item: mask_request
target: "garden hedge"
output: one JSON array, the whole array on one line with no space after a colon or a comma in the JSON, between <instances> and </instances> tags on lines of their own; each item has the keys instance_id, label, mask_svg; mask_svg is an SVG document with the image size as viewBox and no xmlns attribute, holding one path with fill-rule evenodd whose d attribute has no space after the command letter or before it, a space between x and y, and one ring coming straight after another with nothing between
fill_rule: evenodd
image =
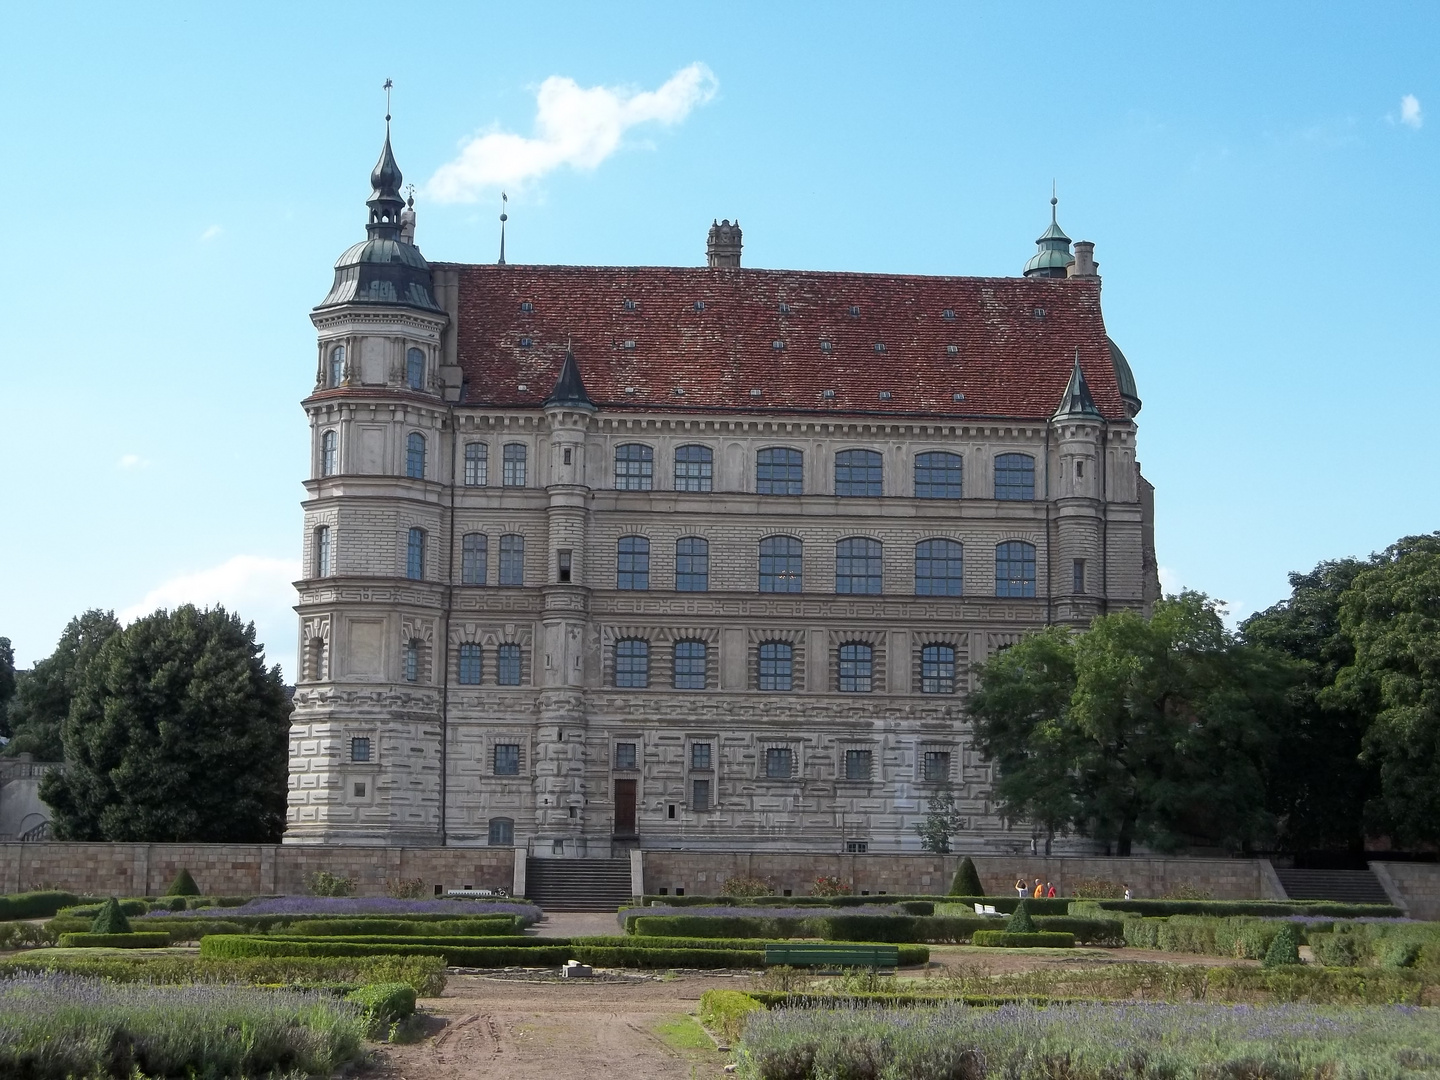
<instances>
[{"instance_id":1,"label":"garden hedge","mask_svg":"<svg viewBox=\"0 0 1440 1080\"><path fill-rule=\"evenodd\" d=\"M628 933L650 937L773 939L819 938L824 940L882 943L965 943L978 931L998 928L996 920L979 917L846 915L805 918L772 918L759 915L714 916L636 916L625 919ZM1087 943L1119 945L1123 940L1123 922L1118 919L1081 919L1064 916L1042 916L1035 919L1038 929L1072 933L1077 939Z\"/></svg>"},{"instance_id":2,"label":"garden hedge","mask_svg":"<svg viewBox=\"0 0 1440 1080\"><path fill-rule=\"evenodd\" d=\"M368 1032L372 1037L383 1035L391 1025L414 1014L416 1003L416 990L406 983L382 983L359 988L347 995L347 1000L359 1004L363 1011L363 1018Z\"/></svg>"},{"instance_id":3,"label":"garden hedge","mask_svg":"<svg viewBox=\"0 0 1440 1080\"><path fill-rule=\"evenodd\" d=\"M65 908L87 902L88 898L64 891L48 890L34 892L0 895L0 921L6 921L52 917ZM98 905L91 917L98 911Z\"/></svg>"},{"instance_id":4,"label":"garden hedge","mask_svg":"<svg viewBox=\"0 0 1440 1080\"><path fill-rule=\"evenodd\" d=\"M725 1041L733 1043L743 1035L745 1023L749 1015L758 1011L764 1011L765 1006L746 993L729 990L710 990L702 993L700 1000L700 1022L707 1028L717 1033Z\"/></svg>"},{"instance_id":5,"label":"garden hedge","mask_svg":"<svg viewBox=\"0 0 1440 1080\"><path fill-rule=\"evenodd\" d=\"M167 948L171 943L170 934L163 932L134 932L109 934L97 933L69 933L60 936L59 943L60 948L125 948L130 949L153 948Z\"/></svg>"},{"instance_id":6,"label":"garden hedge","mask_svg":"<svg viewBox=\"0 0 1440 1080\"><path fill-rule=\"evenodd\" d=\"M901 905L909 914L924 915L933 914L936 897L904 894L888 895L882 893L874 895L733 897L729 896L675 896L646 894L642 899L644 907L656 905L674 907L707 906L764 907L832 907L839 908L872 905ZM1056 913L1065 913L1063 909Z\"/></svg>"},{"instance_id":7,"label":"garden hedge","mask_svg":"<svg viewBox=\"0 0 1440 1080\"><path fill-rule=\"evenodd\" d=\"M977 946L1003 948L1062 948L1073 947L1075 939L1073 934L1066 932L1051 932L1039 931L1031 933L1012 933L1001 930L981 930L972 935L971 943Z\"/></svg>"},{"instance_id":8,"label":"garden hedge","mask_svg":"<svg viewBox=\"0 0 1440 1080\"><path fill-rule=\"evenodd\" d=\"M138 920L132 923L132 930L138 928L138 932L168 932L173 942L184 942L197 941L206 934L242 934L248 932L242 924L228 920L201 918L158 918ZM57 935L82 932L88 932L93 920L66 916L58 916L43 924L47 930Z\"/></svg>"},{"instance_id":9,"label":"garden hedge","mask_svg":"<svg viewBox=\"0 0 1440 1080\"><path fill-rule=\"evenodd\" d=\"M298 919L286 925L282 932L288 935L309 936L352 935L419 935L433 937L505 936L518 934L522 928L514 916L501 914L492 916L425 921L396 918L330 918Z\"/></svg>"},{"instance_id":10,"label":"garden hedge","mask_svg":"<svg viewBox=\"0 0 1440 1080\"><path fill-rule=\"evenodd\" d=\"M1361 904L1330 901L1199 900L1161 900L1134 899L1130 900L1104 900L1070 901L1068 914L1085 917L1114 917L1115 913L1154 917L1193 915L1221 917L1248 916L1270 917L1301 916L1343 918L1396 918L1404 916L1398 908L1387 904Z\"/></svg>"},{"instance_id":11,"label":"garden hedge","mask_svg":"<svg viewBox=\"0 0 1440 1080\"><path fill-rule=\"evenodd\" d=\"M995 908L998 914L1012 914L1022 899L1013 894L1006 896L948 896L943 898L941 915L953 910L952 905L968 907L973 914L973 905L977 903ZM1039 915L1053 915L1057 916L1070 914L1070 906L1073 901L1066 898L1033 898L1028 896L1023 898L1032 917Z\"/></svg>"}]
</instances>

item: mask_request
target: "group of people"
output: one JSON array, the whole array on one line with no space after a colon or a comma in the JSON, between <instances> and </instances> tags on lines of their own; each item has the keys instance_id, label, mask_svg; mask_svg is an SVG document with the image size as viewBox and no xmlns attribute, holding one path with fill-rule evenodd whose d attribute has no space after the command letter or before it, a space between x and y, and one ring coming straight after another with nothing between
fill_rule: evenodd
<instances>
[{"instance_id":1,"label":"group of people","mask_svg":"<svg viewBox=\"0 0 1440 1080\"><path fill-rule=\"evenodd\" d=\"M1042 883L1041 879L1036 877L1033 887L1028 885L1023 878L1017 878L1015 886L1018 899L1035 898L1053 898L1057 896L1057 891L1054 885L1048 882ZM1127 884L1124 888L1123 899L1128 900L1132 899L1131 890Z\"/></svg>"}]
</instances>

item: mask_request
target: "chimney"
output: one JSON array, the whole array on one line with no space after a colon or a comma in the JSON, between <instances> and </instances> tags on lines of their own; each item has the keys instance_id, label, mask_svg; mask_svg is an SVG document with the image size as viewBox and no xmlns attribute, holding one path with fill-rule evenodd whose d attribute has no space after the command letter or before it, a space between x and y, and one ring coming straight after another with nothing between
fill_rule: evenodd
<instances>
[{"instance_id":1,"label":"chimney","mask_svg":"<svg viewBox=\"0 0 1440 1080\"><path fill-rule=\"evenodd\" d=\"M1073 246L1074 254L1074 261L1068 269L1068 277L1099 277L1098 264L1094 259L1094 243L1089 241L1076 241Z\"/></svg>"},{"instance_id":2,"label":"chimney","mask_svg":"<svg viewBox=\"0 0 1440 1080\"><path fill-rule=\"evenodd\" d=\"M742 233L738 221L733 223L726 219L712 224L707 237L707 265L712 268L737 268L741 267Z\"/></svg>"}]
</instances>

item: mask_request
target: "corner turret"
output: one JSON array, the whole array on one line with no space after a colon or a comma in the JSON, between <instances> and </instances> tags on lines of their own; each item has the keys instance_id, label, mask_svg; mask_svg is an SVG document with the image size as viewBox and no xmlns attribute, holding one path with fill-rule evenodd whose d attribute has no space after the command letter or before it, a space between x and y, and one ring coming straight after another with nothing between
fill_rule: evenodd
<instances>
[{"instance_id":1,"label":"corner turret","mask_svg":"<svg viewBox=\"0 0 1440 1080\"><path fill-rule=\"evenodd\" d=\"M1025 265L1023 277L1064 278L1068 276L1068 268L1075 260L1070 250L1070 239L1059 226L1056 218L1058 199L1052 192L1052 222L1037 240L1037 252Z\"/></svg>"}]
</instances>

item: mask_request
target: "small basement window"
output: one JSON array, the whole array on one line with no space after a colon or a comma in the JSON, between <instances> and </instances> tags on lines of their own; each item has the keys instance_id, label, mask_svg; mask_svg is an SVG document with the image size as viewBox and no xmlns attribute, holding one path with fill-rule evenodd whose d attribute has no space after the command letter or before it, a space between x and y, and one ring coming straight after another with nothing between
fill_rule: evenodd
<instances>
[{"instance_id":1,"label":"small basement window","mask_svg":"<svg viewBox=\"0 0 1440 1080\"><path fill-rule=\"evenodd\" d=\"M846 842L846 852L852 854L868 853L868 841L851 840Z\"/></svg>"}]
</instances>

